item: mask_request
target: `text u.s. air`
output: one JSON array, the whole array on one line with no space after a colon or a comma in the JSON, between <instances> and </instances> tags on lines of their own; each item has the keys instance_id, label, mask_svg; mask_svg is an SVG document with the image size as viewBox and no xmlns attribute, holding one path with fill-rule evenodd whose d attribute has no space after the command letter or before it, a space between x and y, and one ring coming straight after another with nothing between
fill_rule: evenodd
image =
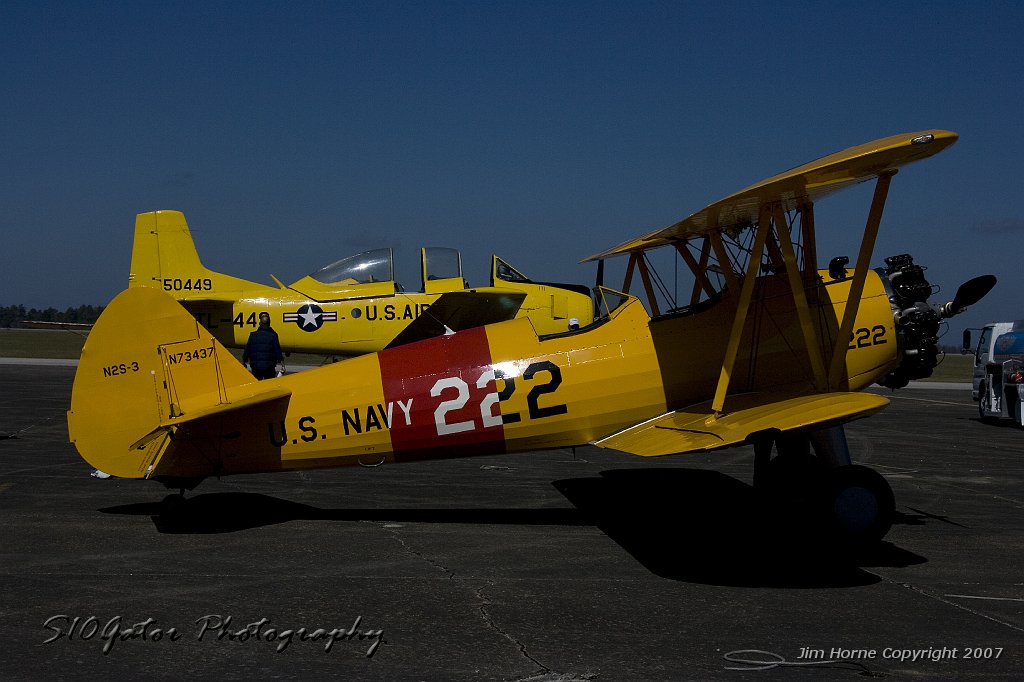
<instances>
[{"instance_id":1,"label":"text u.s. air","mask_svg":"<svg viewBox=\"0 0 1024 682\"><path fill-rule=\"evenodd\" d=\"M930 305L931 286L909 255L886 258L884 267L869 267L891 181L901 167L934 155L956 142L955 132L928 130L892 136L838 152L768 179L714 203L676 223L586 258L599 261L593 319L576 330L544 331L526 316L392 347L334 364L257 382L214 336L167 293L148 287L131 287L111 301L88 337L77 369L68 419L70 438L89 465L118 477L156 479L171 488L190 489L205 477L352 465L366 465L589 445L650 457L753 445L754 486L809 486L815 502L807 508L841 539L873 541L888 532L894 511L893 492L881 474L853 462L843 424L881 410L889 400L865 389L876 383L895 388L930 374L937 361L938 324L983 297L996 282L990 274L966 282L948 304ZM863 181L875 182L856 263L838 257L819 270L815 245L814 202ZM673 248L694 277L690 298L662 311L655 290L659 280L645 252L660 247ZM629 258L620 292L601 285L602 260L618 256ZM652 310L628 292L637 274Z\"/></svg>"}]
</instances>

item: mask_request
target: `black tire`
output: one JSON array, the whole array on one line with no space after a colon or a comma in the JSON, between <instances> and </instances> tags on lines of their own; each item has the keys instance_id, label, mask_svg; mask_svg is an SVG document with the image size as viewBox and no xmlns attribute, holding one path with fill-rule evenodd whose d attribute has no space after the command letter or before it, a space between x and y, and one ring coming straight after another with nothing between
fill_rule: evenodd
<instances>
[{"instance_id":1,"label":"black tire","mask_svg":"<svg viewBox=\"0 0 1024 682\"><path fill-rule=\"evenodd\" d=\"M979 386L978 407L980 421L990 424L995 423L997 419L986 414L986 411L991 409L987 385L982 381Z\"/></svg>"},{"instance_id":2,"label":"black tire","mask_svg":"<svg viewBox=\"0 0 1024 682\"><path fill-rule=\"evenodd\" d=\"M876 543L882 539L891 528L895 512L895 499L891 488L885 478L871 468L858 465L847 465L828 470L823 477L821 504L828 530L840 544L862 546Z\"/></svg>"},{"instance_id":3,"label":"black tire","mask_svg":"<svg viewBox=\"0 0 1024 682\"><path fill-rule=\"evenodd\" d=\"M168 494L161 502L161 515L171 517L183 515L186 510L186 499L182 493Z\"/></svg>"},{"instance_id":4,"label":"black tire","mask_svg":"<svg viewBox=\"0 0 1024 682\"><path fill-rule=\"evenodd\" d=\"M1019 427L1024 427L1024 406L1016 395L1012 396L1007 396L1007 402L1008 410L1014 422Z\"/></svg>"}]
</instances>

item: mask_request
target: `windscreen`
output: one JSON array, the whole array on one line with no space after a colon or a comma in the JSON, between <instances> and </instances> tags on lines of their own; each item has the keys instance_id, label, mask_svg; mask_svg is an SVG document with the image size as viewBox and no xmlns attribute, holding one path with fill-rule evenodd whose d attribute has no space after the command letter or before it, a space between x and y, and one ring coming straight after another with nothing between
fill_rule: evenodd
<instances>
[{"instance_id":1,"label":"windscreen","mask_svg":"<svg viewBox=\"0 0 1024 682\"><path fill-rule=\"evenodd\" d=\"M608 318L614 311L625 303L630 299L629 295L602 286L596 288L599 300L599 317L603 319Z\"/></svg>"},{"instance_id":2,"label":"windscreen","mask_svg":"<svg viewBox=\"0 0 1024 682\"><path fill-rule=\"evenodd\" d=\"M393 257L391 248L383 248L364 252L338 260L314 272L310 276L323 284L339 283L359 283L384 282L393 280Z\"/></svg>"},{"instance_id":3,"label":"windscreen","mask_svg":"<svg viewBox=\"0 0 1024 682\"><path fill-rule=\"evenodd\" d=\"M459 251L455 249L442 247L426 247L423 251L426 276L428 280L462 278L461 263L461 257Z\"/></svg>"},{"instance_id":4,"label":"windscreen","mask_svg":"<svg viewBox=\"0 0 1024 682\"><path fill-rule=\"evenodd\" d=\"M509 282L515 282L528 283L531 281L519 272L513 267L500 258L495 258L495 275L496 279Z\"/></svg>"}]
</instances>

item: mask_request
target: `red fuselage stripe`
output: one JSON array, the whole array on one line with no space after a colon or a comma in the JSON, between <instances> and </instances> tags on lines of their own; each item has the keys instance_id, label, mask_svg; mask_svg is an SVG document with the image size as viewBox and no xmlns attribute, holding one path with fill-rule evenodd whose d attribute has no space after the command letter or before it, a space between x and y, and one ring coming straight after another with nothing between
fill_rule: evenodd
<instances>
[{"instance_id":1,"label":"red fuselage stripe","mask_svg":"<svg viewBox=\"0 0 1024 682\"><path fill-rule=\"evenodd\" d=\"M385 401L394 404L390 432L393 449L397 459L485 454L504 452L504 432L500 420L496 384L491 373L491 358L485 330L481 327L386 350L378 354Z\"/></svg>"}]
</instances>

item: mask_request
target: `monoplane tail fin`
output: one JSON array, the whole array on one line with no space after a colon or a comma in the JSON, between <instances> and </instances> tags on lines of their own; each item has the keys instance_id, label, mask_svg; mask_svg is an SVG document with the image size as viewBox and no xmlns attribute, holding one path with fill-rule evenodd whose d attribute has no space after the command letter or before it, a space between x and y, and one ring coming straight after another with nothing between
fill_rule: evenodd
<instances>
[{"instance_id":1,"label":"monoplane tail fin","mask_svg":"<svg viewBox=\"0 0 1024 682\"><path fill-rule=\"evenodd\" d=\"M129 287L148 287L165 291L176 299L182 301L217 300L235 300L237 292L245 289L258 288L262 285L208 270L201 262L184 215L178 211L165 210L138 214L136 220L129 280Z\"/></svg>"}]
</instances>

